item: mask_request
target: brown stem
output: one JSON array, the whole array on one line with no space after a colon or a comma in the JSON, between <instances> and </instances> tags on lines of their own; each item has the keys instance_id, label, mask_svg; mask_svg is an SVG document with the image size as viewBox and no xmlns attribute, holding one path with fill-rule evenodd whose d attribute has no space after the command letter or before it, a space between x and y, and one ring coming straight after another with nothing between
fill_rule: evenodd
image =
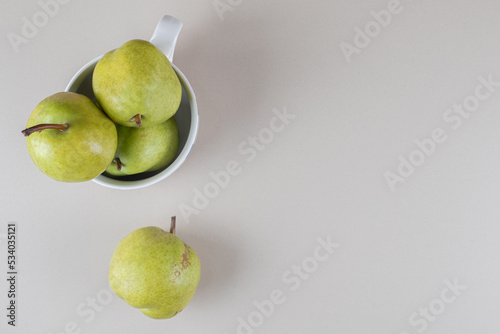
<instances>
[{"instance_id":1,"label":"brown stem","mask_svg":"<svg viewBox=\"0 0 500 334\"><path fill-rule=\"evenodd\" d=\"M141 120L141 116L140 114L136 114L134 118L134 120L138 127L141 128L142 124Z\"/></svg>"},{"instance_id":2,"label":"brown stem","mask_svg":"<svg viewBox=\"0 0 500 334\"><path fill-rule=\"evenodd\" d=\"M170 233L175 234L176 217L177 216L172 216L171 219Z\"/></svg>"},{"instance_id":3,"label":"brown stem","mask_svg":"<svg viewBox=\"0 0 500 334\"><path fill-rule=\"evenodd\" d=\"M33 133L36 132L40 132L46 129L56 129L61 131L65 131L69 128L69 124L40 124L24 129L21 133L26 137L27 137Z\"/></svg>"},{"instance_id":4,"label":"brown stem","mask_svg":"<svg viewBox=\"0 0 500 334\"><path fill-rule=\"evenodd\" d=\"M122 164L119 158L115 158L115 162L117 166L117 170L120 171L121 171L123 165Z\"/></svg>"}]
</instances>

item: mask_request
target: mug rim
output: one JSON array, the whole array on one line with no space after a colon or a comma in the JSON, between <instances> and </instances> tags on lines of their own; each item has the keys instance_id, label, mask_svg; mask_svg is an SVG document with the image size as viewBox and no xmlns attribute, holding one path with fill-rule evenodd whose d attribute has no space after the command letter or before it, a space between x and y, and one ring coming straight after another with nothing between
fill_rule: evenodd
<instances>
[{"instance_id":1,"label":"mug rim","mask_svg":"<svg viewBox=\"0 0 500 334\"><path fill-rule=\"evenodd\" d=\"M160 172L144 179L136 180L121 180L108 177L102 174L91 180L96 183L109 188L125 190L140 189L152 185L161 181L169 176L179 168L183 164L190 152L193 146L197 136L199 117L195 94L188 80L179 68L171 62L170 64L175 71L185 91L189 101L191 116L191 122L186 143L183 148L174 161L166 168ZM100 56L95 58L82 67L73 77L66 87L65 91L70 92L75 92L76 90L95 67L97 63L103 56Z\"/></svg>"}]
</instances>

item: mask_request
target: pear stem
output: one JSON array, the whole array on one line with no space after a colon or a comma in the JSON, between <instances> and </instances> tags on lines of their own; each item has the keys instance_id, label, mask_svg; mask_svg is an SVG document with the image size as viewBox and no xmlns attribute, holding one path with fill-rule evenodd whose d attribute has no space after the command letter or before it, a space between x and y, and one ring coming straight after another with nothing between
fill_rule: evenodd
<instances>
[{"instance_id":1,"label":"pear stem","mask_svg":"<svg viewBox=\"0 0 500 334\"><path fill-rule=\"evenodd\" d=\"M177 216L172 216L171 219L170 233L175 234L176 217Z\"/></svg>"},{"instance_id":2,"label":"pear stem","mask_svg":"<svg viewBox=\"0 0 500 334\"><path fill-rule=\"evenodd\" d=\"M138 127L141 128L142 124L141 120L141 116L140 114L136 114L134 118L134 120Z\"/></svg>"},{"instance_id":3,"label":"pear stem","mask_svg":"<svg viewBox=\"0 0 500 334\"><path fill-rule=\"evenodd\" d=\"M69 127L69 124L39 124L28 128L27 128L22 131L21 131L24 136L27 137L33 133L36 132L40 132L47 129L54 129L62 131L66 131Z\"/></svg>"},{"instance_id":4,"label":"pear stem","mask_svg":"<svg viewBox=\"0 0 500 334\"><path fill-rule=\"evenodd\" d=\"M116 159L115 157L115 162L117 166L117 170L120 171L121 171L123 164L122 166L121 160L117 157Z\"/></svg>"}]
</instances>

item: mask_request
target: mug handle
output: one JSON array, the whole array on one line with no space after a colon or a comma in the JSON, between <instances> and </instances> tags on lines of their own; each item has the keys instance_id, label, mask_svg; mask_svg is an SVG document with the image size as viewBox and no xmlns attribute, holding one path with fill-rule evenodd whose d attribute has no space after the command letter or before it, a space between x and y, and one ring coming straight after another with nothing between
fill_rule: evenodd
<instances>
[{"instance_id":1,"label":"mug handle","mask_svg":"<svg viewBox=\"0 0 500 334\"><path fill-rule=\"evenodd\" d=\"M156 28L151 38L150 42L158 48L166 55L170 62L174 61L173 60L174 50L176 45L177 39L182 27L182 22L175 18L168 15L164 15L158 23Z\"/></svg>"}]
</instances>

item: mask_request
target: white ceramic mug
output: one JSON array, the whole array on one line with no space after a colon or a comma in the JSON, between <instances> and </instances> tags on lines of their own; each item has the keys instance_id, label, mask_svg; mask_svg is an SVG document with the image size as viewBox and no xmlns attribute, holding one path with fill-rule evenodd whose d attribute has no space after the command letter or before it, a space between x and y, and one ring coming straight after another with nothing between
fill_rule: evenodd
<instances>
[{"instance_id":1,"label":"white ceramic mug","mask_svg":"<svg viewBox=\"0 0 500 334\"><path fill-rule=\"evenodd\" d=\"M195 95L187 79L181 71L172 63L174 51L178 36L182 27L182 22L166 14L159 22L150 41L157 47L167 56L183 87L181 104L174 117L178 123L179 133L179 150L177 155L170 165L163 169L158 171L123 177L116 179L102 174L92 181L104 186L117 189L136 189L145 187L156 183L164 179L170 175L181 166L190 152L196 138L198 127L198 113ZM101 55L83 66L73 77L66 88L66 91L80 93L89 97L94 101L96 100L92 89L92 75L97 62L103 57Z\"/></svg>"}]
</instances>

